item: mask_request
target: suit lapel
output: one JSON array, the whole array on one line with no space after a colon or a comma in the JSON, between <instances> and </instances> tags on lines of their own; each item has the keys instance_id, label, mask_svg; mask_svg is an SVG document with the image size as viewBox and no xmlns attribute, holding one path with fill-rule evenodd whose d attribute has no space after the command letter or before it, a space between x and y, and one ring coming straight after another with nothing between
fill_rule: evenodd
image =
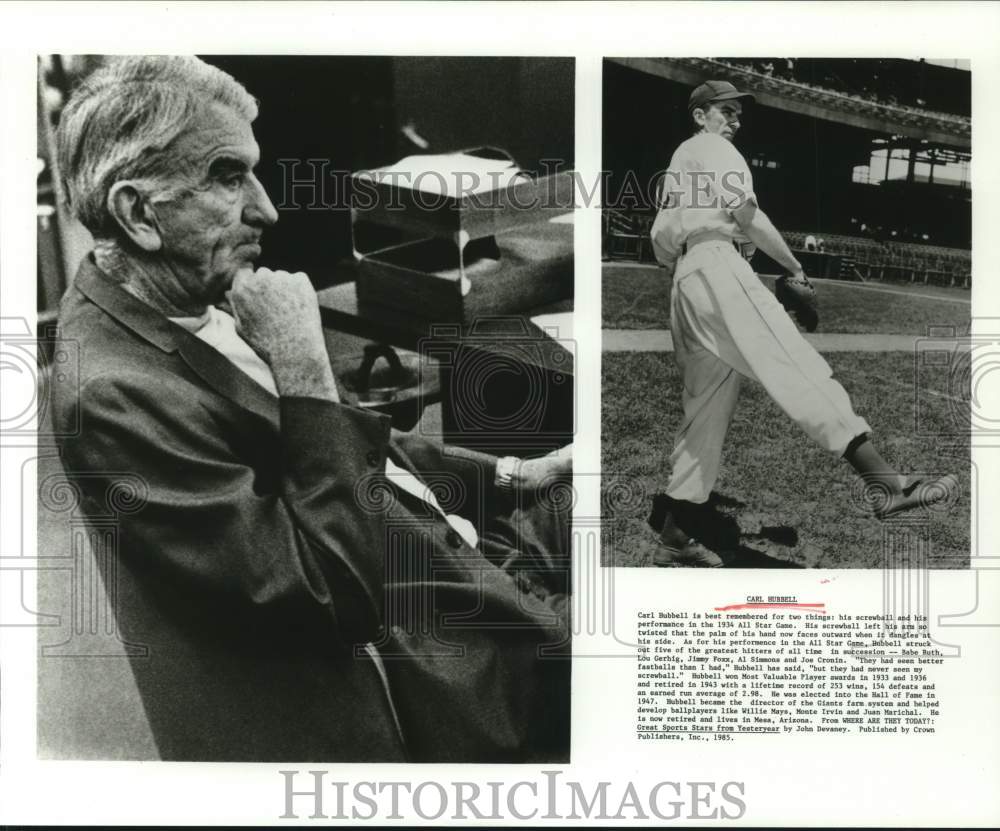
<instances>
[{"instance_id":1,"label":"suit lapel","mask_svg":"<svg viewBox=\"0 0 1000 831\"><path fill-rule=\"evenodd\" d=\"M396 465L412 474L418 478L421 478L421 474L415 466L409 457L399 446L394 440L391 440L388 446L387 455Z\"/></svg>"},{"instance_id":2,"label":"suit lapel","mask_svg":"<svg viewBox=\"0 0 1000 831\"><path fill-rule=\"evenodd\" d=\"M221 353L124 290L99 269L89 255L82 263L74 284L85 296L133 333L168 353L176 352L192 371L217 392L239 406L256 414L277 426L279 421L279 400L237 368Z\"/></svg>"},{"instance_id":3,"label":"suit lapel","mask_svg":"<svg viewBox=\"0 0 1000 831\"><path fill-rule=\"evenodd\" d=\"M229 359L194 335L182 330L187 337L179 345L178 352L187 365L211 387L237 405L253 412L268 420L277 428L279 423L279 400L231 363Z\"/></svg>"}]
</instances>

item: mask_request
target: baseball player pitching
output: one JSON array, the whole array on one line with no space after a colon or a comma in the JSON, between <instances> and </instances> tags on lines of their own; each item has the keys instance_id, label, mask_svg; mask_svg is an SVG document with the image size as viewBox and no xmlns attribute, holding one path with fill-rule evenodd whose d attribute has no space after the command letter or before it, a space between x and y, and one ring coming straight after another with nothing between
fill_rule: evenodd
<instances>
[{"instance_id":1,"label":"baseball player pitching","mask_svg":"<svg viewBox=\"0 0 1000 831\"><path fill-rule=\"evenodd\" d=\"M758 247L790 273L787 283L807 295L812 289L801 266L756 200L749 166L732 142L739 129L743 103L754 98L725 81L710 80L695 88L689 99L689 112L696 133L677 147L667 172L661 209L650 231L655 257L673 273L671 324L675 358L683 376L683 416L671 457L671 473L666 492L668 506L654 559L655 565L720 567L723 560L685 531L686 519L707 501L719 475L723 445L744 378L758 381L788 416L825 449L845 459L865 479L868 490L877 492L875 515L883 518L947 498L957 483L952 477L932 480L903 476L891 468L869 440L870 426L853 409L845 389L832 378L831 368L802 335L787 312L751 269L748 259Z\"/></svg>"}]
</instances>

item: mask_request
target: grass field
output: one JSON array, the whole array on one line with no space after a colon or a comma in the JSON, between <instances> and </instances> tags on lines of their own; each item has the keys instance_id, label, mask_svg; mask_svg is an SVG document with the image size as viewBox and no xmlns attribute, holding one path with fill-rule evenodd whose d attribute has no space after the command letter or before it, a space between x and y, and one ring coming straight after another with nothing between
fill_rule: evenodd
<instances>
[{"instance_id":1,"label":"grass field","mask_svg":"<svg viewBox=\"0 0 1000 831\"><path fill-rule=\"evenodd\" d=\"M886 564L887 530L902 528L898 522L883 523L873 518L859 498L858 480L849 466L812 443L755 383L746 382L726 443L723 464L705 531L729 567L879 568ZM824 355L851 396L856 411L871 423L875 442L886 458L905 473L954 474L963 485L954 503L902 516L918 536L926 534L928 565L933 568L967 568L970 545L970 449L955 402L969 392L949 388L947 372L920 376L919 400L915 380L916 356L906 352L840 352ZM652 495L664 489L669 471L669 456L681 415L679 375L671 353L603 353L602 461L606 538L604 557L606 565L648 566L657 543L646 523ZM818 286L824 323L820 331L851 333L925 334L928 326L950 325L963 332L969 326L969 304L852 289L824 282ZM605 325L609 328L664 328L667 298L651 301L663 278L657 270L605 267ZM913 288L916 292L944 297L962 297L962 290ZM649 296L641 302L624 303L626 283Z\"/></svg>"},{"instance_id":2,"label":"grass field","mask_svg":"<svg viewBox=\"0 0 1000 831\"><path fill-rule=\"evenodd\" d=\"M832 281L816 282L821 319L818 331L854 334L872 333L925 335L929 326L955 326L957 331L967 331L970 317L969 290L928 286L909 287L877 284L842 284ZM668 329L669 316L670 280L663 269L652 267L634 267L604 264L602 275L602 316L604 329ZM937 302L921 297L913 297L913 293L941 297L945 302ZM764 277L764 283L773 288L773 278Z\"/></svg>"}]
</instances>

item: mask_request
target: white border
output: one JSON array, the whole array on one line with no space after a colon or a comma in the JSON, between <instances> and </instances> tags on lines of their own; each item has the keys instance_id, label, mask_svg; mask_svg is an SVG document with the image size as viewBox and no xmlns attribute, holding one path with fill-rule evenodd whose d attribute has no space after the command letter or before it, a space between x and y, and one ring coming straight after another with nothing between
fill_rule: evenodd
<instances>
[{"instance_id":1,"label":"white border","mask_svg":"<svg viewBox=\"0 0 1000 831\"><path fill-rule=\"evenodd\" d=\"M951 3L708 4L699 3L434 4L332 5L313 3L8 4L0 6L0 73L3 138L0 148L0 262L2 313L35 319L35 238L29 207L34 197L34 56L39 53L113 52L562 55L577 57L577 167L584 176L597 176L600 159L600 57L623 55L819 55L889 57L969 57L973 62L974 308L978 316L1000 317L995 270L1000 263L999 114L995 101L1000 77L1000 6ZM963 634L966 656L945 685L952 700L948 735L925 744L811 742L778 746L745 742L734 748L639 749L629 738L632 665L580 659L574 669L574 763L566 775L592 782L605 778L746 781L749 823L856 824L990 824L1000 821L1000 725L996 695L1000 681L996 630ZM34 645L29 631L0 630L0 821L7 823L276 823L282 808L279 766L34 762ZM600 313L599 220L596 210L577 218L577 320L580 441L576 445L577 470L595 470L599 459ZM740 572L725 584L733 594L817 588L819 578L836 576L821 598L853 611L877 608L881 575L875 571L781 575ZM619 595L641 605L687 605L720 600L717 575L631 570L618 576ZM349 779L530 777L524 768L324 766ZM937 585L949 612L970 603L970 574L942 575ZM997 550L999 518L982 511L983 552ZM10 454L5 454L3 476L6 495L21 487ZM592 515L598 500L596 480L581 493L579 513ZM4 524L23 522L14 500L3 498ZM976 451L983 475L999 467L985 451ZM623 626L633 615L624 602L617 607ZM994 475L982 497L996 493ZM581 635L576 650L589 646Z\"/></svg>"}]
</instances>

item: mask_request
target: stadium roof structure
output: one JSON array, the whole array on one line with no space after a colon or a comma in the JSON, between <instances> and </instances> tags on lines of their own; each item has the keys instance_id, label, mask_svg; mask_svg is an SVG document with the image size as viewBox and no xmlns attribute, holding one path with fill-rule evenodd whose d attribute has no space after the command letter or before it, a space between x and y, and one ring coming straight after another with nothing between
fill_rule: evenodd
<instances>
[{"instance_id":1,"label":"stadium roof structure","mask_svg":"<svg viewBox=\"0 0 1000 831\"><path fill-rule=\"evenodd\" d=\"M876 132L896 134L962 150L971 150L971 119L963 116L867 100L859 97L786 79L763 75L753 70L710 58L607 58L612 62L649 74L692 86L696 86L708 78L729 80L742 90L753 93L757 101L762 104L812 117L841 123Z\"/></svg>"}]
</instances>

